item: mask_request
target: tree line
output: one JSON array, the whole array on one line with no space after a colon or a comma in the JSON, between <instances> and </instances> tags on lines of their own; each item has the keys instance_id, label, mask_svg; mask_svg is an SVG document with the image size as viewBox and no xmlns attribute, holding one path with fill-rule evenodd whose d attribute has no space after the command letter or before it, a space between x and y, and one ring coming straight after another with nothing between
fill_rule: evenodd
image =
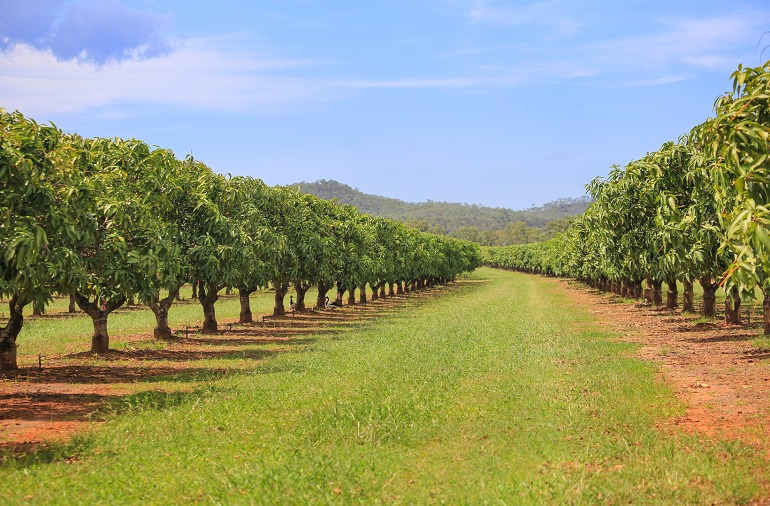
<instances>
[{"instance_id":1,"label":"tree line","mask_svg":"<svg viewBox=\"0 0 770 506\"><path fill-rule=\"evenodd\" d=\"M215 304L224 287L238 289L241 305L240 322L252 322L249 294L269 286L275 290L274 316L285 314L284 300L291 284L296 291L296 311L306 309L305 293L314 285L318 288L316 307L325 307L327 293L334 289L339 304L347 291L349 303L367 301L367 284L373 300L453 280L457 275L480 266L481 256L477 244L421 232L389 219L362 214L354 208L301 193L297 189L266 186L260 179L219 175L191 156L179 160L169 149L153 148L137 139L85 138L0 109L0 297L8 301L10 318L0 330L0 370L16 369L16 340L22 328L26 305L45 305L56 294L70 295L93 321L92 352L103 353L109 350L108 316L134 296L148 306L156 316L155 337L169 338L168 313L182 286L190 282L203 311L203 332L217 331Z\"/></svg>"},{"instance_id":2,"label":"tree line","mask_svg":"<svg viewBox=\"0 0 770 506\"><path fill-rule=\"evenodd\" d=\"M567 226L562 223L551 226L552 222L562 222L568 217L581 214L588 206L589 198L565 198L523 210L516 210L467 204L429 201L418 203L405 202L401 200L363 193L359 190L333 180L320 180L312 183L302 182L295 185L302 191L326 199L336 198L343 203L353 205L363 213L395 219L427 232L470 240L485 245L506 245L550 238Z\"/></svg>"},{"instance_id":3,"label":"tree line","mask_svg":"<svg viewBox=\"0 0 770 506\"><path fill-rule=\"evenodd\" d=\"M485 263L496 266L550 275L574 277L600 289L635 298L643 297L652 304L663 305L662 284L667 283L666 306L672 309L679 305L677 282L683 286L682 310L693 311L693 283L699 283L703 290L702 312L706 317L715 315L716 292L721 288L725 293L725 318L727 323L741 323L740 300L753 297L757 288L763 293L764 333L770 334L770 112L770 62L755 68L739 66L732 76L733 89L716 100L714 117L695 127L676 142L667 142L657 150L622 167L615 165L606 178L597 178L587 185L587 192L593 201L583 215L576 219L566 231L550 241L504 248L491 248L485 252Z\"/></svg>"}]
</instances>

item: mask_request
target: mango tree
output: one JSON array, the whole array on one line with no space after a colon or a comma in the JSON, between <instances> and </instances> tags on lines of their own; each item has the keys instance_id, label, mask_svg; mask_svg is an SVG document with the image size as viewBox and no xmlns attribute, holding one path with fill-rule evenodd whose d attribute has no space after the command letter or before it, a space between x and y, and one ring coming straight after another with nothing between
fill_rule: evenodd
<instances>
[{"instance_id":1,"label":"mango tree","mask_svg":"<svg viewBox=\"0 0 770 506\"><path fill-rule=\"evenodd\" d=\"M24 307L30 303L46 304L55 292L69 292L79 269L73 245L79 235L83 194L81 176L73 169L70 152L62 146L62 132L54 126L40 125L18 113L0 112L0 297L9 299L9 320L0 330L0 370L17 370L16 341L22 328Z\"/></svg>"},{"instance_id":2,"label":"mango tree","mask_svg":"<svg viewBox=\"0 0 770 506\"><path fill-rule=\"evenodd\" d=\"M218 331L218 323L216 317L215 304L218 300L218 293L227 286L236 286L245 266L253 259L250 254L253 250L251 244L253 239L247 235L243 218L237 213L241 205L238 192L233 190L239 184L225 177L206 170L200 170L197 184L205 198L197 204L192 215L188 253L191 273L191 278L197 287L197 296L202 308L204 319L202 328L203 332L213 333ZM187 163L200 164L192 159Z\"/></svg>"},{"instance_id":3,"label":"mango tree","mask_svg":"<svg viewBox=\"0 0 770 506\"><path fill-rule=\"evenodd\" d=\"M713 168L717 202L720 206L720 216L725 234L726 247L736 255L725 275L724 283L727 293L743 292L750 296L758 284L764 293L764 333L770 335L770 239L767 234L770 227L770 62L755 68L740 67L733 75L733 92L716 100L716 117L702 125L704 141L715 161Z\"/></svg>"},{"instance_id":4,"label":"mango tree","mask_svg":"<svg viewBox=\"0 0 770 506\"><path fill-rule=\"evenodd\" d=\"M244 262L237 276L236 286L239 290L240 310L239 322L250 324L253 320L250 304L250 295L258 289L267 286L273 277L274 267L286 250L286 238L272 226L266 214L265 203L273 198L269 195L275 191L260 180L249 178L233 178L231 182L231 191L236 192L234 216L241 224L248 241L244 246Z\"/></svg>"},{"instance_id":5,"label":"mango tree","mask_svg":"<svg viewBox=\"0 0 770 506\"><path fill-rule=\"evenodd\" d=\"M74 294L79 307L92 318L94 328L91 349L95 354L109 351L108 316L132 295L137 294L146 301L157 293L158 280L166 273L177 269L179 250L172 240L171 231L157 214L158 202L163 200L162 171L151 163L151 150L145 143L135 140L84 139L73 136L71 145L76 151L76 166L81 172L90 197L83 210L89 215L77 244L82 275L77 279Z\"/></svg>"}]
</instances>

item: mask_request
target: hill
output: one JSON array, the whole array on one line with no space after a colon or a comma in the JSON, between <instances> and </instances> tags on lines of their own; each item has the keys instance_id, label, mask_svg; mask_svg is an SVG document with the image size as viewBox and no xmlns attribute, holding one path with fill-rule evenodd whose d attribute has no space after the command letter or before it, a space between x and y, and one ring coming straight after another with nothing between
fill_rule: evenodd
<instances>
[{"instance_id":1,"label":"hill","mask_svg":"<svg viewBox=\"0 0 770 506\"><path fill-rule=\"evenodd\" d=\"M522 210L482 206L471 204L428 201L421 203L410 203L397 199L363 193L357 189L333 180L321 180L314 182L301 182L293 185L303 192L315 195L323 199L338 199L341 203L353 205L364 213L399 220L422 229L468 239L484 244L517 243L543 239L563 229L561 223L568 217L582 214L590 202L588 198L563 198L543 205ZM492 237L501 234L507 229L509 238ZM519 232L516 238L510 237L515 229Z\"/></svg>"}]
</instances>

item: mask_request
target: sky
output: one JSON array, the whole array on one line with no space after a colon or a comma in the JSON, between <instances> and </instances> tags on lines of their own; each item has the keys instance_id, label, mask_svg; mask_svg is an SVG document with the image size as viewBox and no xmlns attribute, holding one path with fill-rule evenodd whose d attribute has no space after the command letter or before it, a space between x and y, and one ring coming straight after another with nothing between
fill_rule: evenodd
<instances>
[{"instance_id":1,"label":"sky","mask_svg":"<svg viewBox=\"0 0 770 506\"><path fill-rule=\"evenodd\" d=\"M219 173L256 177L274 186L331 178L366 192L416 202L430 200L522 209L567 197L581 197L586 183L661 147L712 116L714 99L732 89L731 75L739 65L757 67L770 57L770 2L761 0L651 0L217 0L0 0L0 107L87 137L131 137L174 151L180 159L190 154Z\"/></svg>"}]
</instances>

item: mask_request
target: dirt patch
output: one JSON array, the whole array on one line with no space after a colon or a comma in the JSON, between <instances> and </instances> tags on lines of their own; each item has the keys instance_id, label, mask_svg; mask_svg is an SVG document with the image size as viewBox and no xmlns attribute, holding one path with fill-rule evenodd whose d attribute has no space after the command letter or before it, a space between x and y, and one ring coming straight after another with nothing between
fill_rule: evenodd
<instances>
[{"instance_id":1,"label":"dirt patch","mask_svg":"<svg viewBox=\"0 0 770 506\"><path fill-rule=\"evenodd\" d=\"M708 439L736 439L758 448L770 461L770 424L767 419L770 412L770 350L757 349L751 342L762 334L761 313L754 315L744 312L745 324L726 326L720 316L705 322L698 315L682 314L680 310L668 311L642 304L633 304L616 297L573 283L561 281L574 304L586 306L606 328L621 332L623 339L640 344L639 357L659 364L662 375L686 406L686 415L669 422L670 424Z\"/></svg>"}]
</instances>

